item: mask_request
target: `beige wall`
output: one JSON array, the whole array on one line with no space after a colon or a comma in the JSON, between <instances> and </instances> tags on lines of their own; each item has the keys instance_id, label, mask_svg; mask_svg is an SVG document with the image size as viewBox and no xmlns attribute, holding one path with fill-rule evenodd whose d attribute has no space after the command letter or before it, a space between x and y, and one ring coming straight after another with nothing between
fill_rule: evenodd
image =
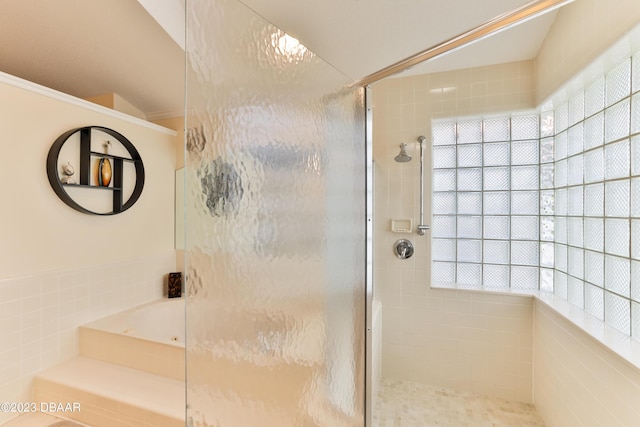
<instances>
[{"instance_id":1,"label":"beige wall","mask_svg":"<svg viewBox=\"0 0 640 427\"><path fill-rule=\"evenodd\" d=\"M176 163L175 168L176 170L184 167L185 153L185 143L184 145L185 137L185 121L183 117L175 117L165 119L153 120L154 123L172 130L176 131L175 144L175 155Z\"/></svg>"},{"instance_id":2,"label":"beige wall","mask_svg":"<svg viewBox=\"0 0 640 427\"><path fill-rule=\"evenodd\" d=\"M637 367L627 363L574 325L541 302L535 301L534 345L535 399L536 408L548 427L585 426L637 426L640 422L640 371Z\"/></svg>"},{"instance_id":3,"label":"beige wall","mask_svg":"<svg viewBox=\"0 0 640 427\"><path fill-rule=\"evenodd\" d=\"M178 170L185 167L185 122L184 117L174 117L176 118L171 118L156 120L152 121L159 125L173 130L176 132L175 143L175 158L176 160L175 169ZM185 271L185 250L176 250L176 271ZM180 201L176 200L175 203L184 203L184 200Z\"/></svg>"},{"instance_id":4,"label":"beige wall","mask_svg":"<svg viewBox=\"0 0 640 427\"><path fill-rule=\"evenodd\" d=\"M529 109L533 107L533 63L528 61L435 74L386 80L373 86L373 145L375 168L374 224L375 246L375 298L382 302L382 322L383 336L382 355L383 377L409 380L528 402L532 402L532 366L531 343L532 305L528 298L434 289L430 289L430 234L423 236L390 232L390 219L414 219L414 230L419 217L419 160L417 148L410 145L409 154L415 157L410 163L397 163L393 161L402 142L413 143L419 135L427 136L428 145L425 157L425 222L430 222L431 178L431 120L438 117L462 116ZM392 243L401 238L410 238L417 250L410 260L399 260L392 252ZM444 87L456 88L445 92L437 90Z\"/></svg>"},{"instance_id":5,"label":"beige wall","mask_svg":"<svg viewBox=\"0 0 640 427\"><path fill-rule=\"evenodd\" d=\"M114 93L110 93L87 98L86 100L123 113L135 117L145 120L146 118L144 113L119 95Z\"/></svg>"},{"instance_id":6,"label":"beige wall","mask_svg":"<svg viewBox=\"0 0 640 427\"><path fill-rule=\"evenodd\" d=\"M603 52L640 21L640 0L577 0L559 10L558 14L554 23L543 43L535 61L536 104L542 103L559 88L594 60Z\"/></svg>"},{"instance_id":7,"label":"beige wall","mask_svg":"<svg viewBox=\"0 0 640 427\"><path fill-rule=\"evenodd\" d=\"M2 241L0 248L0 278L10 278L53 270L110 262L173 249L173 194L175 162L175 136L162 130L143 126L7 84L0 84L0 116L5 152L0 161L0 179L3 183L2 219L0 226ZM111 216L88 215L75 211L62 202L53 191L47 179L45 164L49 148L59 135L70 129L88 125L99 125L112 128L126 136L137 148L144 162L146 178L143 193L135 205L123 213Z\"/></svg>"},{"instance_id":8,"label":"beige wall","mask_svg":"<svg viewBox=\"0 0 640 427\"><path fill-rule=\"evenodd\" d=\"M0 127L3 133L4 154L0 158L0 175L2 202L0 229L0 322L4 327L0 331L0 402L32 402L31 389L33 374L78 355L78 325L162 297L167 273L177 269L173 240L174 212L174 172L176 164L175 134L170 131L0 73ZM70 129L89 125L107 126L123 134L136 146L144 162L146 178L143 194L135 205L121 214L109 216L85 215L70 208L55 195L47 179L46 158L49 149L57 136ZM0 424L18 414L1 413Z\"/></svg>"}]
</instances>

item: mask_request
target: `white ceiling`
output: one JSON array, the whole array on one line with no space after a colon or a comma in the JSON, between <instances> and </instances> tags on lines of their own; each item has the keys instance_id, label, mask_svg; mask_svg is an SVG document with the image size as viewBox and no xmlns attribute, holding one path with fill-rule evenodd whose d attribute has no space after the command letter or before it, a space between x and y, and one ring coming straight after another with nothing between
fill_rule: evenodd
<instances>
[{"instance_id":1,"label":"white ceiling","mask_svg":"<svg viewBox=\"0 0 640 427\"><path fill-rule=\"evenodd\" d=\"M440 43L482 24L495 17L527 4L530 0L334 0L313 1L283 0L242 0L245 4L274 24L301 41L304 45L352 79L357 80L396 62ZM518 32L511 35L503 35L498 42L488 42L466 49L451 60L443 58L414 68L411 73L415 74L529 59L535 56L555 16L551 15L531 21L526 27L510 30Z\"/></svg>"},{"instance_id":2,"label":"white ceiling","mask_svg":"<svg viewBox=\"0 0 640 427\"><path fill-rule=\"evenodd\" d=\"M116 92L146 114L149 119L181 115L183 107L184 65L183 50L146 11L145 6L178 40L181 26L180 0L4 0L0 5L0 70L81 98ZM356 80L477 26L501 14L526 4L529 0L484 0L243 0L245 4L269 21L300 40L304 45L352 79ZM534 58L556 14L551 13L442 57L415 67L402 75L441 71L530 59Z\"/></svg>"}]
</instances>

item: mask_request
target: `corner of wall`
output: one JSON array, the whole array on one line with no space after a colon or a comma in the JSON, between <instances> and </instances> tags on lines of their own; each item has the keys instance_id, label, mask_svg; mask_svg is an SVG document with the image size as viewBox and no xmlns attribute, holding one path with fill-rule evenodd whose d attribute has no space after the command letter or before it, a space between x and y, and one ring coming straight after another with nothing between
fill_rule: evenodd
<instances>
[{"instance_id":1,"label":"corner of wall","mask_svg":"<svg viewBox=\"0 0 640 427\"><path fill-rule=\"evenodd\" d=\"M146 115L139 109L116 93L109 93L101 95L85 98L85 100L114 110L146 121Z\"/></svg>"},{"instance_id":2,"label":"corner of wall","mask_svg":"<svg viewBox=\"0 0 640 427\"><path fill-rule=\"evenodd\" d=\"M161 119L151 120L153 123L176 131L175 145L176 153L176 164L175 169L177 170L184 167L185 163L185 121L184 117L172 117Z\"/></svg>"},{"instance_id":3,"label":"corner of wall","mask_svg":"<svg viewBox=\"0 0 640 427\"><path fill-rule=\"evenodd\" d=\"M600 55L617 40L634 27L640 20L640 7L632 1L588 0L580 0L565 6L559 10L556 18L535 59L535 104L539 105L546 101L552 94Z\"/></svg>"},{"instance_id":4,"label":"corner of wall","mask_svg":"<svg viewBox=\"0 0 640 427\"><path fill-rule=\"evenodd\" d=\"M534 357L534 402L538 412L548 426L575 426L592 425L596 426L623 425L628 426L637 425L640 418L640 371L606 348L561 315L536 299L534 310L534 333L533 337Z\"/></svg>"}]
</instances>

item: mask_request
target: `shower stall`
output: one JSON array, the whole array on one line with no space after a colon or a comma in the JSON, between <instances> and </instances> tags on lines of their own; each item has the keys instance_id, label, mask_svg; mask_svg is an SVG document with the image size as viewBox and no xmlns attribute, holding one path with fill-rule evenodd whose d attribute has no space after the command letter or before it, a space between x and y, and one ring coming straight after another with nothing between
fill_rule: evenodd
<instances>
[{"instance_id":1,"label":"shower stall","mask_svg":"<svg viewBox=\"0 0 640 427\"><path fill-rule=\"evenodd\" d=\"M429 229L423 218L433 215L423 196L432 187L431 158L424 153L430 149L431 117L464 116L464 102L411 120L401 140L393 141L393 148L372 144L373 114L367 94L394 90L380 80L409 66L405 61L355 83L237 1L191 1L187 3L187 131L185 184L187 203L186 271L187 281L187 422L192 426L229 425L363 426L371 424L373 360L381 360L367 343L374 339L374 298L382 302L382 361L385 374L399 379L418 378L435 385L506 397L530 404L533 399L533 303L529 297L481 294L431 288L431 237L421 238ZM409 227L416 256L390 257L394 235L388 234L388 218L419 219L417 229ZM464 36L423 52L422 61L490 34L480 27ZM373 158L387 164L375 170L375 178L384 180L373 207ZM376 125L383 140L392 134L382 118ZM531 109L531 98L504 108ZM374 254L381 262L373 264L372 234L380 237ZM394 116L378 104L375 118ZM415 138L418 144L404 145L397 155L397 143ZM534 73L524 64L521 71L528 77ZM375 271L377 283L374 296L371 279ZM372 211L384 219L373 221Z\"/></svg>"},{"instance_id":2,"label":"shower stall","mask_svg":"<svg viewBox=\"0 0 640 427\"><path fill-rule=\"evenodd\" d=\"M374 159L376 163L375 298L382 303L383 346L384 401L400 395L407 399L377 418L384 426L400 420L427 424L435 412L416 414L416 408L425 401L441 398L430 386L534 404L547 425L579 425L638 424L640 413L627 402L638 400L637 338L640 325L638 243L640 239L637 202L640 118L640 62L637 9L621 8L617 19L604 20L592 13L595 2L577 2L560 10L536 60L407 77L374 84ZM415 161L397 163L398 145L422 134L428 136L430 153L424 185L432 193L424 207L433 224L429 246L417 237L414 257L399 259L391 248L406 229L392 227L400 220L419 216L418 168ZM415 156L417 150L408 143L400 160ZM562 51L575 55L559 64L555 55ZM531 419L506 425L540 425L540 420ZM592 31L600 42L596 48L589 42ZM472 88L494 88L476 95Z\"/></svg>"},{"instance_id":3,"label":"shower stall","mask_svg":"<svg viewBox=\"0 0 640 427\"><path fill-rule=\"evenodd\" d=\"M186 211L187 355L187 422L194 426L241 425L361 426L371 418L372 386L364 380L372 378L373 360L380 360L365 343L373 337L373 223L372 108L365 104L365 87L407 66L399 64L354 84L299 43L236 1L187 1ZM424 194L430 179L424 176L427 137L418 138L421 180L407 181L407 173L401 173L405 186L421 185L417 234L426 234ZM429 260L429 239L417 238L414 251ZM484 37L488 32L475 29L471 37ZM425 58L440 54L434 50L427 50ZM402 212L406 218L415 218L414 212Z\"/></svg>"}]
</instances>

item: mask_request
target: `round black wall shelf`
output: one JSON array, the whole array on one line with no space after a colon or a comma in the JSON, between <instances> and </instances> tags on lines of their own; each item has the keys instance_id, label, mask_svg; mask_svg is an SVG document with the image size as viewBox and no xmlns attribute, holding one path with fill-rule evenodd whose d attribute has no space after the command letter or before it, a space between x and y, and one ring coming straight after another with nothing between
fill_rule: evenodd
<instances>
[{"instance_id":1,"label":"round black wall shelf","mask_svg":"<svg viewBox=\"0 0 640 427\"><path fill-rule=\"evenodd\" d=\"M69 206L76 210L87 214L100 215L111 215L123 212L131 207L139 199L144 186L145 176L143 162L136 148L126 137L114 130L99 126L89 126L69 130L58 137L50 148L47 158L47 174L51 186L60 199ZM60 178L60 173L58 157L62 148L75 133L80 133L79 162L80 167L79 176L79 183L63 183ZM106 190L112 192L112 210L108 212L95 212L84 207L64 189L68 187L78 187L93 190ZM128 153L130 157L125 157L91 151L92 130L110 135L122 145ZM112 173L112 186L96 185L91 184L91 161L93 157L102 159L107 158L113 162ZM132 163L135 168L135 182L132 193L126 201L123 200L123 187L124 182L123 164L126 162Z\"/></svg>"}]
</instances>

